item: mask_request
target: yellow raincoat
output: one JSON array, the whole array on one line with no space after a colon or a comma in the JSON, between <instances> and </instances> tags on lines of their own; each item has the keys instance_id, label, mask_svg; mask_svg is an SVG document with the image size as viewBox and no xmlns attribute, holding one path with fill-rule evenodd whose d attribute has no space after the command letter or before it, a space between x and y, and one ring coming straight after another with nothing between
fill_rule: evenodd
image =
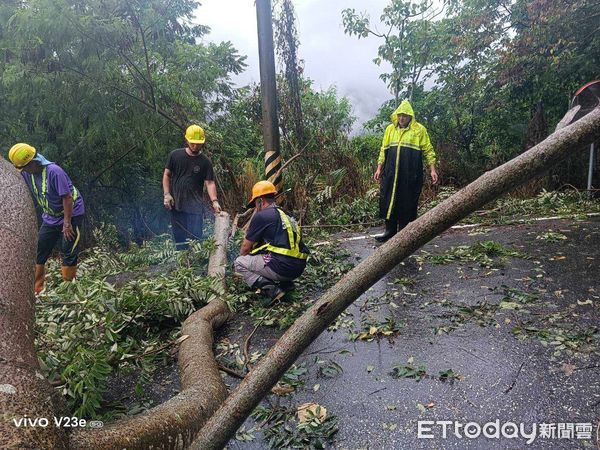
<instances>
[{"instance_id":1,"label":"yellow raincoat","mask_svg":"<svg viewBox=\"0 0 600 450\"><path fill-rule=\"evenodd\" d=\"M380 216L387 220L398 220L401 229L411 221L416 220L418 201L423 183L423 158L428 166L433 166L436 161L436 155L425 127L416 121L412 107L408 101L404 100L391 116L392 123L386 128L378 158L378 163L383 165L381 182L380 199ZM412 118L407 128L399 128L398 115L402 113L408 115Z\"/></svg>"}]
</instances>

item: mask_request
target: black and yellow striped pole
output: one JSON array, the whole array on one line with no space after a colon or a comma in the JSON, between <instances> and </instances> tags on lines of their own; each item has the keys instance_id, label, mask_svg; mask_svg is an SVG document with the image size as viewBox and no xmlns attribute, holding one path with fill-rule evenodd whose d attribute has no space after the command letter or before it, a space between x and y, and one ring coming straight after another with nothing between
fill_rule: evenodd
<instances>
[{"instance_id":1,"label":"black and yellow striped pole","mask_svg":"<svg viewBox=\"0 0 600 450\"><path fill-rule=\"evenodd\" d=\"M281 166L281 156L278 150L276 151L267 151L265 154L265 178L273 183L276 187L279 193L282 189L282 177L281 173L278 173Z\"/></svg>"},{"instance_id":2,"label":"black and yellow striped pole","mask_svg":"<svg viewBox=\"0 0 600 450\"><path fill-rule=\"evenodd\" d=\"M280 140L278 120L275 62L273 44L272 11L270 0L256 0L259 53L261 87L263 143L265 151L265 178L274 183L280 193L283 185L281 174L276 175L281 167Z\"/></svg>"}]
</instances>

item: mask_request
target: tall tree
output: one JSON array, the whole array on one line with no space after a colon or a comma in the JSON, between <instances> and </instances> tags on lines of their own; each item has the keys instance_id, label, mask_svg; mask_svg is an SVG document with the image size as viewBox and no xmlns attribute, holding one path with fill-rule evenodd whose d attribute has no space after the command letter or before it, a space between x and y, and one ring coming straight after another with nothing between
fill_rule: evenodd
<instances>
[{"instance_id":1,"label":"tall tree","mask_svg":"<svg viewBox=\"0 0 600 450\"><path fill-rule=\"evenodd\" d=\"M435 8L432 1L428 0L413 1L391 0L389 4L385 7L380 18L382 24L388 28L387 32L380 32L370 25L370 19L366 13L357 13L355 9L345 9L342 13L343 23L345 32L350 35L355 35L360 39L372 35L384 41L378 48L378 56L373 60L378 66L384 61L390 62L393 72L380 74L380 78L386 82L397 102L401 96L411 99L417 86L420 86L431 73L430 66L436 51L437 38L434 19L441 14L442 10Z\"/></svg>"},{"instance_id":2,"label":"tall tree","mask_svg":"<svg viewBox=\"0 0 600 450\"><path fill-rule=\"evenodd\" d=\"M86 198L92 217L103 218L110 217L126 229L132 226L136 235L143 236L146 231L141 216L157 216L160 210L160 177L168 151L183 142L181 129L191 122L210 122L226 108L235 93L229 75L241 72L245 59L239 56L230 43L203 44L198 41L209 31L206 27L191 23L198 2L189 0L158 1L27 0L2 6L3 23L0 44L1 103L10 111L3 123L2 144L7 147L16 140L30 141L50 158L59 160L72 176Z\"/></svg>"}]
</instances>

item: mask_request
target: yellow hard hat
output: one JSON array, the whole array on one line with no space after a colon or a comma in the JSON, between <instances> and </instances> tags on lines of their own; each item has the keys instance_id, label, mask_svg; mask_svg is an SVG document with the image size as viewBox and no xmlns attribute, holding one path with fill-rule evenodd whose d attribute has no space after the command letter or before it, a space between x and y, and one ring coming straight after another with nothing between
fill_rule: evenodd
<instances>
[{"instance_id":1,"label":"yellow hard hat","mask_svg":"<svg viewBox=\"0 0 600 450\"><path fill-rule=\"evenodd\" d=\"M205 132L200 126L196 125L190 125L186 130L185 136L186 140L190 143L199 144L203 144L205 141Z\"/></svg>"},{"instance_id":2,"label":"yellow hard hat","mask_svg":"<svg viewBox=\"0 0 600 450\"><path fill-rule=\"evenodd\" d=\"M36 157L37 153L35 148L25 143L16 143L9 151L9 158L12 163L16 168L20 170L28 164L32 160Z\"/></svg>"},{"instance_id":3,"label":"yellow hard hat","mask_svg":"<svg viewBox=\"0 0 600 450\"><path fill-rule=\"evenodd\" d=\"M276 194L277 190L274 184L269 181L259 181L253 186L252 191L252 196L247 206L249 208L253 207L256 199L263 196L270 194Z\"/></svg>"}]
</instances>

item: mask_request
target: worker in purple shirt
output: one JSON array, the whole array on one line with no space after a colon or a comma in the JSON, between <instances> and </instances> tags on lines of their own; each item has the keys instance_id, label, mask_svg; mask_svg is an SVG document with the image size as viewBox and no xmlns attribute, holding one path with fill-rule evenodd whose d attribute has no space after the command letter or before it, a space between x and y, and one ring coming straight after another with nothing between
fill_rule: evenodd
<instances>
[{"instance_id":1,"label":"worker in purple shirt","mask_svg":"<svg viewBox=\"0 0 600 450\"><path fill-rule=\"evenodd\" d=\"M35 279L34 290L37 295L44 289L45 264L56 244L60 238L63 256L62 273L63 280L70 281L75 279L84 210L83 199L65 171L55 163L49 161L31 146L24 143L17 143L9 150L9 158L12 163L21 173L42 213L42 224L39 231L35 270Z\"/></svg>"}]
</instances>

